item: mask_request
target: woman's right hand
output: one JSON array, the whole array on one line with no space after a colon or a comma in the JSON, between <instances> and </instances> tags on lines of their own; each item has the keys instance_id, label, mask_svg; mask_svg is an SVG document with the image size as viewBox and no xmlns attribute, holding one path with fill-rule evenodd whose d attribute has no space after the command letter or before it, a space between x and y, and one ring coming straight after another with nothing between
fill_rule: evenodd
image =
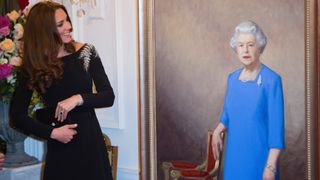
<instances>
[{"instance_id":1,"label":"woman's right hand","mask_svg":"<svg viewBox=\"0 0 320 180\"><path fill-rule=\"evenodd\" d=\"M214 156L215 159L219 159L220 152L222 151L223 145L222 136L222 132L225 131L225 128L223 124L221 123L219 123L219 124L215 130L214 129L213 135L213 139L212 143Z\"/></svg>"},{"instance_id":2,"label":"woman's right hand","mask_svg":"<svg viewBox=\"0 0 320 180\"><path fill-rule=\"evenodd\" d=\"M52 132L51 133L51 138L66 144L66 143L70 142L77 133L78 132L74 129L77 127L77 124L67 124L69 125L65 125L58 128L54 128Z\"/></svg>"}]
</instances>

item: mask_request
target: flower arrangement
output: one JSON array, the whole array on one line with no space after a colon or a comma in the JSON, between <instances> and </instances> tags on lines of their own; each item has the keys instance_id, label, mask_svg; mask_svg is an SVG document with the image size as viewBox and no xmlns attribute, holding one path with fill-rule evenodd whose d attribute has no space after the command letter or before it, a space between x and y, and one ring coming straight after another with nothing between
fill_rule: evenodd
<instances>
[{"instance_id":1,"label":"flower arrangement","mask_svg":"<svg viewBox=\"0 0 320 180\"><path fill-rule=\"evenodd\" d=\"M11 97L14 90L15 85L17 77L17 72L19 67L22 63L23 49L23 44L22 39L24 31L23 25L26 21L26 17L24 13L20 11L18 12L14 10L4 16L0 16L0 101L7 103L9 103ZM35 92L32 96L31 103L29 108L29 112L32 112L37 105L42 104L39 97Z\"/></svg>"},{"instance_id":2,"label":"flower arrangement","mask_svg":"<svg viewBox=\"0 0 320 180\"><path fill-rule=\"evenodd\" d=\"M23 25L26 21L23 13L19 13L14 10L6 15L0 17L0 101L8 102L14 90L15 82L16 82L17 68L21 65L22 61L22 41L21 41L23 34Z\"/></svg>"}]
</instances>

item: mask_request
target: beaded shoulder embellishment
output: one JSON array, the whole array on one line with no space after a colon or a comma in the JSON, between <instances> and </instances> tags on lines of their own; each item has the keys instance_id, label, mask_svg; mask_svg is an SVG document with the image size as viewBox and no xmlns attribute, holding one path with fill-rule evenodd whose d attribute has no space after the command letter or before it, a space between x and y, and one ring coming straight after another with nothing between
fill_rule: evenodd
<instances>
[{"instance_id":1,"label":"beaded shoulder embellishment","mask_svg":"<svg viewBox=\"0 0 320 180\"><path fill-rule=\"evenodd\" d=\"M93 45L89 44L85 44L81 52L80 53L79 59L83 59L83 66L86 72L88 72L89 67L91 59L97 57L98 55L98 54Z\"/></svg>"}]
</instances>

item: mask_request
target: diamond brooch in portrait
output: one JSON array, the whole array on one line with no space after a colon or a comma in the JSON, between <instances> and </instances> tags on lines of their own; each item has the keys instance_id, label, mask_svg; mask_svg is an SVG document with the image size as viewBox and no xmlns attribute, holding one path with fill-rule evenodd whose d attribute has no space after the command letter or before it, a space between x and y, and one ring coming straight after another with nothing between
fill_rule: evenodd
<instances>
[{"instance_id":1,"label":"diamond brooch in portrait","mask_svg":"<svg viewBox=\"0 0 320 180\"><path fill-rule=\"evenodd\" d=\"M261 86L262 82L262 76L260 74L257 80L257 85L260 86Z\"/></svg>"}]
</instances>

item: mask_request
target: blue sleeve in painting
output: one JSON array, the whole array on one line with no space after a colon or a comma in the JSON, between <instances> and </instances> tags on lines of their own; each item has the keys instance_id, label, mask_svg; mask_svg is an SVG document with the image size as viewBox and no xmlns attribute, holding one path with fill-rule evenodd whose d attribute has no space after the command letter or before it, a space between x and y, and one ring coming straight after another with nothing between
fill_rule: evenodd
<instances>
[{"instance_id":1,"label":"blue sleeve in painting","mask_svg":"<svg viewBox=\"0 0 320 180\"><path fill-rule=\"evenodd\" d=\"M280 76L277 76L274 80L274 81L270 83L270 85L268 89L268 142L269 148L283 148L285 147L284 142L284 104L283 95L282 84Z\"/></svg>"},{"instance_id":2,"label":"blue sleeve in painting","mask_svg":"<svg viewBox=\"0 0 320 180\"><path fill-rule=\"evenodd\" d=\"M230 84L229 85L230 77L232 75L229 75L227 83L226 93L224 99L224 105L222 113L220 118L220 122L226 127L224 128L228 128L229 122L229 120L227 108L227 102L226 104L227 100L229 86Z\"/></svg>"}]
</instances>

